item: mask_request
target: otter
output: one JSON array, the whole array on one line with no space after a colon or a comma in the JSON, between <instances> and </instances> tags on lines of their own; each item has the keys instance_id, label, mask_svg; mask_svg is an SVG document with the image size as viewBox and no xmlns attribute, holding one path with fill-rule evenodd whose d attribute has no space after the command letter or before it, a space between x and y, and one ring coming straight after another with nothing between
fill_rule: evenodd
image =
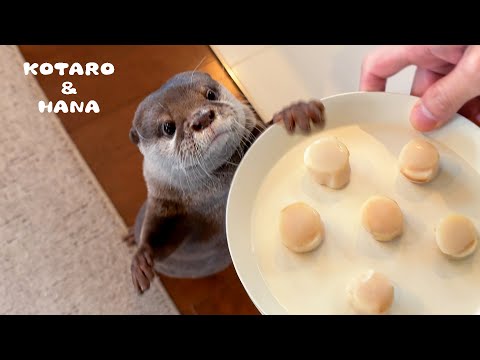
<instances>
[{"instance_id":1,"label":"otter","mask_svg":"<svg viewBox=\"0 0 480 360\"><path fill-rule=\"evenodd\" d=\"M270 125L279 122L283 123L289 132L295 131L296 125L305 132L310 131L310 123L322 126L324 119L324 107L320 101L298 102L277 113L267 125L258 118L251 108L234 97L227 89L208 74L194 71L177 74L142 101L136 110L129 135L130 139L139 149L143 156L143 173L147 187L148 197L137 218L138 226L131 228L125 239L130 243L137 242L138 247L131 264L132 281L136 290L141 294L149 288L156 272L175 277L197 277L206 276L227 267L231 262L226 241L225 218L226 205L229 188L237 166L255 139Z\"/></svg>"}]
</instances>

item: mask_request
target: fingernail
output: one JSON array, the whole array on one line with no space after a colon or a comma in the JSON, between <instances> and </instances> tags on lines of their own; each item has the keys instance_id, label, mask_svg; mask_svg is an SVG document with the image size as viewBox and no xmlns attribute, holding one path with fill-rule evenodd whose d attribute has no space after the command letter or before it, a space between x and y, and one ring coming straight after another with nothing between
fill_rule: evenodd
<instances>
[{"instance_id":1,"label":"fingernail","mask_svg":"<svg viewBox=\"0 0 480 360\"><path fill-rule=\"evenodd\" d=\"M480 124L480 114L478 114L475 119L477 124Z\"/></svg>"},{"instance_id":2,"label":"fingernail","mask_svg":"<svg viewBox=\"0 0 480 360\"><path fill-rule=\"evenodd\" d=\"M430 111L425 107L423 103L419 102L413 109L411 115L411 122L414 127L418 130L423 131L429 131L435 129L438 125L438 121Z\"/></svg>"}]
</instances>

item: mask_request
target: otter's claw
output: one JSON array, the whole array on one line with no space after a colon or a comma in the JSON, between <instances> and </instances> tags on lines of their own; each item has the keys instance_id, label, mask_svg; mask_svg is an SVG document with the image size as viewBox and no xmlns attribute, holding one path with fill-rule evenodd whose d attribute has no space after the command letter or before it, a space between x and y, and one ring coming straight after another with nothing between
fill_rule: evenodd
<instances>
[{"instance_id":1,"label":"otter's claw","mask_svg":"<svg viewBox=\"0 0 480 360\"><path fill-rule=\"evenodd\" d=\"M317 126L324 126L324 105L319 101L313 100L309 102L298 102L285 108L273 116L272 123L282 122L289 133L294 133L296 126L306 133L311 131L310 121Z\"/></svg>"},{"instance_id":2,"label":"otter's claw","mask_svg":"<svg viewBox=\"0 0 480 360\"><path fill-rule=\"evenodd\" d=\"M126 246L131 246L135 245L135 237L134 228L133 226L128 229L128 233L124 236L123 237L123 241L128 245Z\"/></svg>"},{"instance_id":3,"label":"otter's claw","mask_svg":"<svg viewBox=\"0 0 480 360\"><path fill-rule=\"evenodd\" d=\"M153 264L153 253L150 247L143 246L139 248L133 259L131 267L132 280L135 288L141 294L150 288L150 284L154 277Z\"/></svg>"}]
</instances>

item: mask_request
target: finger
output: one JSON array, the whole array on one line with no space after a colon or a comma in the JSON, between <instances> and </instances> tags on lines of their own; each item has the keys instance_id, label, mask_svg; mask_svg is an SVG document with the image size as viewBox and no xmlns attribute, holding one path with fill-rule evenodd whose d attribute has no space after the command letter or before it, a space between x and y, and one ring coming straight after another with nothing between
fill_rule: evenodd
<instances>
[{"instance_id":1,"label":"finger","mask_svg":"<svg viewBox=\"0 0 480 360\"><path fill-rule=\"evenodd\" d=\"M441 73L446 73L447 70L451 69L451 65L448 61L458 60L458 46L445 46L441 51L437 51L439 56L433 52L431 46L419 45L411 45L409 46L394 46L380 47L367 56L365 58L362 64L360 86L360 90L365 91L385 91L386 83L387 79L401 70L410 65L416 65L419 67Z\"/></svg>"},{"instance_id":2,"label":"finger","mask_svg":"<svg viewBox=\"0 0 480 360\"><path fill-rule=\"evenodd\" d=\"M289 133L293 133L295 129L295 124L294 120L293 115L290 109L286 109L288 110L284 110L283 114L283 118L284 124L286 128Z\"/></svg>"},{"instance_id":3,"label":"finger","mask_svg":"<svg viewBox=\"0 0 480 360\"><path fill-rule=\"evenodd\" d=\"M310 101L310 104L312 104L316 106L322 113L323 114L325 110L325 106L324 105L321 101L317 100L314 100Z\"/></svg>"},{"instance_id":4,"label":"finger","mask_svg":"<svg viewBox=\"0 0 480 360\"><path fill-rule=\"evenodd\" d=\"M452 71L453 69L456 65L455 65L448 63L443 63L443 64L436 66L432 66L428 68L425 69L427 69L434 72L435 73L443 75L445 75Z\"/></svg>"},{"instance_id":5,"label":"finger","mask_svg":"<svg viewBox=\"0 0 480 360\"><path fill-rule=\"evenodd\" d=\"M406 53L406 46L387 46L378 48L364 58L361 69L360 84L360 90L365 91L385 91L386 83L387 78L393 75L405 67L409 65L410 62Z\"/></svg>"},{"instance_id":6,"label":"finger","mask_svg":"<svg viewBox=\"0 0 480 360\"><path fill-rule=\"evenodd\" d=\"M153 266L153 262L151 254L149 251L145 251L144 253L144 257L145 257L147 263L150 267Z\"/></svg>"},{"instance_id":7,"label":"finger","mask_svg":"<svg viewBox=\"0 0 480 360\"><path fill-rule=\"evenodd\" d=\"M140 295L143 294L143 291L139 283L137 282L135 286L135 288L136 292Z\"/></svg>"},{"instance_id":8,"label":"finger","mask_svg":"<svg viewBox=\"0 0 480 360\"><path fill-rule=\"evenodd\" d=\"M296 110L301 117L303 117L303 121L306 125L307 126L307 130L301 129L304 131L309 132L311 129L311 124L309 123L313 122L312 114L310 112L309 107L306 102L301 102L297 104Z\"/></svg>"},{"instance_id":9,"label":"finger","mask_svg":"<svg viewBox=\"0 0 480 360\"><path fill-rule=\"evenodd\" d=\"M463 56L465 52L468 47L467 45L447 45L449 46L441 45L434 45L429 47L431 53L437 57L451 64L457 64Z\"/></svg>"},{"instance_id":10,"label":"finger","mask_svg":"<svg viewBox=\"0 0 480 360\"><path fill-rule=\"evenodd\" d=\"M153 270L152 270L151 266L150 266L145 263L146 264L141 264L140 267L141 270L146 277L147 278L150 280L152 280L154 276Z\"/></svg>"},{"instance_id":11,"label":"finger","mask_svg":"<svg viewBox=\"0 0 480 360\"><path fill-rule=\"evenodd\" d=\"M305 105L305 110L310 118L314 124L319 125L323 124L323 115L321 112L314 103L311 102Z\"/></svg>"},{"instance_id":12,"label":"finger","mask_svg":"<svg viewBox=\"0 0 480 360\"><path fill-rule=\"evenodd\" d=\"M434 72L430 70L421 68L417 68L412 85L411 91L411 95L421 97L430 86L440 79L443 75Z\"/></svg>"},{"instance_id":13,"label":"finger","mask_svg":"<svg viewBox=\"0 0 480 360\"><path fill-rule=\"evenodd\" d=\"M325 124L326 119L325 118L325 107L323 103L321 101L317 100L313 100L309 103L312 104L320 111L321 117L321 121L319 124L319 126L324 126Z\"/></svg>"},{"instance_id":14,"label":"finger","mask_svg":"<svg viewBox=\"0 0 480 360\"><path fill-rule=\"evenodd\" d=\"M308 104L304 102L302 102L297 105L298 112L302 114L308 122L313 121L311 122L315 121L314 119L314 115L313 111L311 111Z\"/></svg>"},{"instance_id":15,"label":"finger","mask_svg":"<svg viewBox=\"0 0 480 360\"><path fill-rule=\"evenodd\" d=\"M144 275L150 280L152 279L154 275L152 269L152 261L150 255L148 251L144 250L137 257L137 264L138 264L137 268L139 268Z\"/></svg>"},{"instance_id":16,"label":"finger","mask_svg":"<svg viewBox=\"0 0 480 360\"><path fill-rule=\"evenodd\" d=\"M309 132L310 130L310 119L307 115L303 110L301 104L298 104L300 105L293 107L292 112L295 124L304 132Z\"/></svg>"},{"instance_id":17,"label":"finger","mask_svg":"<svg viewBox=\"0 0 480 360\"><path fill-rule=\"evenodd\" d=\"M136 271L136 278L139 284L140 289L142 293L149 289L150 285L150 281L147 278L143 273L140 268L137 268Z\"/></svg>"},{"instance_id":18,"label":"finger","mask_svg":"<svg viewBox=\"0 0 480 360\"><path fill-rule=\"evenodd\" d=\"M476 97L468 102L459 110L459 114L460 114L478 125L480 125L480 97Z\"/></svg>"},{"instance_id":19,"label":"finger","mask_svg":"<svg viewBox=\"0 0 480 360\"><path fill-rule=\"evenodd\" d=\"M466 50L464 56L452 72L447 75L436 82L425 92L421 99L412 110L411 119L412 124L417 130L424 131L430 131L444 124L466 103L480 94L480 46L473 46Z\"/></svg>"},{"instance_id":20,"label":"finger","mask_svg":"<svg viewBox=\"0 0 480 360\"><path fill-rule=\"evenodd\" d=\"M135 288L138 294L142 294L143 292L142 286L138 278L137 269L134 269L132 272L132 280L134 284L134 288Z\"/></svg>"},{"instance_id":21,"label":"finger","mask_svg":"<svg viewBox=\"0 0 480 360\"><path fill-rule=\"evenodd\" d=\"M134 286L134 287L138 293L140 290L140 288L138 283L136 279L135 272L133 269L131 272L132 282Z\"/></svg>"},{"instance_id":22,"label":"finger","mask_svg":"<svg viewBox=\"0 0 480 360\"><path fill-rule=\"evenodd\" d=\"M283 119L282 113L280 113L282 112L275 114L272 119L272 122L275 123L281 122Z\"/></svg>"}]
</instances>

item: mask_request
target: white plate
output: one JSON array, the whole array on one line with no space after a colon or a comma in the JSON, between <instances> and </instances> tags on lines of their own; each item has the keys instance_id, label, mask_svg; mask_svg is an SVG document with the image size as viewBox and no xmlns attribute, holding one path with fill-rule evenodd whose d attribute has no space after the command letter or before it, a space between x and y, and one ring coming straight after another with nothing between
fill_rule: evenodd
<instances>
[{"instance_id":1,"label":"white plate","mask_svg":"<svg viewBox=\"0 0 480 360\"><path fill-rule=\"evenodd\" d=\"M417 98L405 95L382 93L349 93L322 99L326 109L327 122L324 130L307 136L299 135L289 136L282 126L272 126L255 142L241 163L233 180L228 200L226 225L229 248L238 275L254 304L264 314L353 314L346 300L345 287L350 279L361 271L372 268L389 276L395 287L395 301L390 314L474 314L480 306L480 256L477 252L469 258L455 261L449 260L440 253L434 241L434 228L439 219L451 212L459 212L471 218L479 230L480 202L480 129L459 115L448 125L428 135L441 153L441 172L431 184L417 185L409 183L398 172L396 160L403 145L415 136L425 136L413 130L408 120L410 111ZM314 139L327 134L337 136L350 149L352 173L349 185L344 190L330 190L312 183L303 165L303 151ZM291 253L280 243L278 231L278 215L281 208L294 201L304 201L318 210L325 224L326 236L323 244L312 253L301 255ZM376 194L387 195L398 202L405 216L405 231L401 238L391 243L382 244L370 238L359 223L359 208L369 196Z\"/></svg>"}]
</instances>

